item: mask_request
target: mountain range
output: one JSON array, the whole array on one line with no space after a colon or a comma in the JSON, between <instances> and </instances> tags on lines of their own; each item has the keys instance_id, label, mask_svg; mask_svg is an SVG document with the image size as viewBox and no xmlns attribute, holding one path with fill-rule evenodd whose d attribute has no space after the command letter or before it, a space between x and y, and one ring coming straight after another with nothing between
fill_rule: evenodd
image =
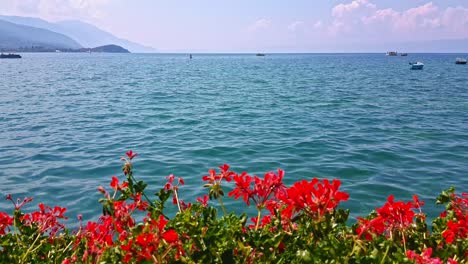
<instances>
[{"instance_id":1,"label":"mountain range","mask_svg":"<svg viewBox=\"0 0 468 264\"><path fill-rule=\"evenodd\" d=\"M46 48L61 49L76 49L83 47L78 42L65 35L50 31L45 29L27 26L11 23L6 21L0 20L0 48L5 49L14 49L22 47L28 47L37 46Z\"/></svg>"},{"instance_id":2,"label":"mountain range","mask_svg":"<svg viewBox=\"0 0 468 264\"><path fill-rule=\"evenodd\" d=\"M119 38L91 24L76 20L61 21L54 23L38 18L13 16L4 16L0 15L0 49L16 49L22 47L40 46L49 49L71 49L88 48L112 44L124 47L132 52L155 52L158 50L125 39Z\"/></svg>"}]
</instances>

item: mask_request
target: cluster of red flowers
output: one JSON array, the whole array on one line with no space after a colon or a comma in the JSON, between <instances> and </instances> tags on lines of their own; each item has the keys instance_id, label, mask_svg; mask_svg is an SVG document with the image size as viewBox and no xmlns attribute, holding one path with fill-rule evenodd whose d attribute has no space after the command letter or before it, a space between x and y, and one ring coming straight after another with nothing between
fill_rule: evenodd
<instances>
[{"instance_id":1,"label":"cluster of red flowers","mask_svg":"<svg viewBox=\"0 0 468 264\"><path fill-rule=\"evenodd\" d=\"M144 219L145 224L141 233L134 238L130 238L127 242L121 245L121 249L126 252L124 259L123 260L125 264L133 260L139 262L143 260L155 260L152 258L156 258L156 260L165 259L167 255L173 248L177 251L175 255L176 259L180 257L180 255L184 253L181 242L177 233L173 229L165 230L165 227L168 221L161 215L158 220L147 218ZM161 252L160 250L160 244L166 244L166 249ZM157 260L156 263L160 263Z\"/></svg>"},{"instance_id":2,"label":"cluster of red flowers","mask_svg":"<svg viewBox=\"0 0 468 264\"><path fill-rule=\"evenodd\" d=\"M413 202L394 201L394 196L390 195L382 208L376 208L377 216L371 219L358 218L359 227L356 230L359 237L363 236L368 240L372 240L372 234L379 235L385 235L389 237L393 235L395 231L402 231L409 227L414 223L414 219L417 214L412 210L419 209L423 203L419 200L417 196L413 196Z\"/></svg>"},{"instance_id":3,"label":"cluster of red flowers","mask_svg":"<svg viewBox=\"0 0 468 264\"><path fill-rule=\"evenodd\" d=\"M134 258L138 261L144 260L151 260L153 254L157 254L161 238L165 241L176 246L177 252L181 252L181 243L178 239L177 233L173 230L163 231L167 221L161 216L158 222L149 217L144 219L145 225L144 230L135 237L132 236L132 229L136 224L133 214L136 210L145 211L148 209L148 202L142 200L139 193L135 194L131 203L125 201L113 200L101 186L100 191L104 193L106 197L112 206L111 214L101 216L98 222L88 222L86 226L80 227L75 244L75 249L83 242L86 246L86 250L83 255L82 261L86 262L90 258L96 260L109 248L116 245L114 238L117 237L120 242L121 248L126 251L124 262L128 262ZM120 184L118 180L114 177L110 184L113 189L123 191L129 185L125 182Z\"/></svg>"},{"instance_id":4,"label":"cluster of red flowers","mask_svg":"<svg viewBox=\"0 0 468 264\"><path fill-rule=\"evenodd\" d=\"M234 190L229 193L229 196L233 196L235 200L242 196L246 204L250 206L250 202L253 202L258 209L264 209L268 201L273 198L277 198L281 195L284 195L286 188L282 181L284 176L284 170L278 170L278 175L273 172L269 172L265 174L263 179L256 176L252 177L245 172L239 175L234 174L233 178L236 184Z\"/></svg>"},{"instance_id":5,"label":"cluster of red flowers","mask_svg":"<svg viewBox=\"0 0 468 264\"><path fill-rule=\"evenodd\" d=\"M40 211L38 211L26 214L20 217L20 221L22 221L25 226L36 226L41 234L45 234L44 233L48 232L50 237L53 238L57 233L65 228L64 224L59 223L58 219L69 219L64 214L67 209L56 206L52 209L52 208L41 203L39 205Z\"/></svg>"},{"instance_id":6,"label":"cluster of red flowers","mask_svg":"<svg viewBox=\"0 0 468 264\"><path fill-rule=\"evenodd\" d=\"M0 212L0 235L4 235L7 233L5 232L8 228L8 231L10 231L9 227L13 224L13 218L8 215L8 214L4 212Z\"/></svg>"},{"instance_id":7,"label":"cluster of red flowers","mask_svg":"<svg viewBox=\"0 0 468 264\"><path fill-rule=\"evenodd\" d=\"M98 222L89 221L86 226L80 228L80 230L77 235L74 248L77 249L81 243L85 243L85 251L82 257L82 261L85 262L90 258L95 259L99 258L107 248L113 246L114 243L113 240L114 235L113 230L113 225L112 217L108 215L104 215L100 217Z\"/></svg>"},{"instance_id":8,"label":"cluster of red flowers","mask_svg":"<svg viewBox=\"0 0 468 264\"><path fill-rule=\"evenodd\" d=\"M79 215L80 227L67 247L74 246L72 256L64 260L65 264L77 262L97 263L107 250L111 249L118 253L124 263L145 261L159 263L164 263L174 259L178 259L185 254L182 239L191 238L185 231L178 233L168 225L168 220L161 211L151 210L157 207L150 202L146 196L146 201L142 200L143 189L132 188L135 181L132 175L132 159L138 155L130 150L123 159L125 163L123 169L128 181L121 182L114 176L109 184L113 191L112 197L103 186L97 189L104 194L104 213L96 222L90 221L84 226ZM268 225L279 218L283 231L290 232L297 228L298 218L322 221L328 215L333 214L341 202L349 199L349 194L339 190L341 184L340 180L316 179L298 181L288 188L283 184L284 171L270 172L266 173L263 178L249 175L245 172L238 174L229 170L229 166L225 164L218 171L209 169L209 175L203 176L204 186L209 188L209 195L196 200L206 207L209 199L219 199L221 207L224 194L221 185L223 181L227 182L234 181L236 187L228 194L235 199L242 198L247 205L254 204L258 211L258 216L252 219L254 224L248 227L257 229ZM414 226L416 217L425 220L420 208L423 204L415 194L410 202L396 201L391 194L386 203L368 218L358 218L357 237L371 240L377 236L391 237L400 234ZM0 237L8 233L14 222L31 228L39 233L38 237L43 236L53 239L66 227L58 221L67 218L64 214L67 209L57 206L53 208L40 203L38 211L24 214L20 209L33 198L17 199L15 203L9 194L6 198L13 203L15 210L14 217L0 211ZM449 207L451 214L442 213L446 228L441 234L448 245L468 238L468 192L460 195L452 194ZM172 192L173 203L178 205L180 211L187 209L192 204L185 204L178 196L179 187L184 185L184 179L170 175L162 191L167 199ZM406 251L406 257L418 264L427 263L437 264L442 262L438 257L432 258L433 248L427 248L419 254L410 250ZM148 212L142 223L138 224L133 216L137 211ZM264 252L257 253L254 247L245 262L253 262L256 256L261 256ZM279 245L280 253L286 248L282 241ZM262 209L270 213L260 218ZM458 263L449 257L448 264ZM210 226L203 226L204 233ZM274 232L276 227L269 226ZM116 194L121 194L120 198L116 198Z\"/></svg>"},{"instance_id":9,"label":"cluster of red flowers","mask_svg":"<svg viewBox=\"0 0 468 264\"><path fill-rule=\"evenodd\" d=\"M432 252L432 248L426 248L420 255L411 250L406 251L406 256L416 264L443 264L443 261L439 258L431 258ZM447 262L447 264L457 264L459 263L451 258L449 258Z\"/></svg>"},{"instance_id":10,"label":"cluster of red flowers","mask_svg":"<svg viewBox=\"0 0 468 264\"><path fill-rule=\"evenodd\" d=\"M25 214L21 214L19 221L25 226L36 227L41 234L47 233L51 238L55 237L57 233L65 228L65 226L59 222L59 219L69 219L64 214L68 209L56 206L52 208L41 203L38 205L40 210ZM0 235L4 235L7 228L13 224L14 219L4 212L0 212ZM5 199L11 201L15 207L15 211L19 211L22 207L28 203L33 201L33 198L25 197L22 201L18 198L15 204L11 195L7 195Z\"/></svg>"},{"instance_id":11,"label":"cluster of red flowers","mask_svg":"<svg viewBox=\"0 0 468 264\"><path fill-rule=\"evenodd\" d=\"M455 214L453 219L448 220L447 224L447 228L442 234L448 244L451 244L458 239L464 239L468 238L468 193L462 193L461 197L455 194L452 194L450 205ZM441 216L444 218L447 216L445 211Z\"/></svg>"},{"instance_id":12,"label":"cluster of red flowers","mask_svg":"<svg viewBox=\"0 0 468 264\"><path fill-rule=\"evenodd\" d=\"M246 204L254 203L258 210L266 208L270 211L270 215L266 215L262 219L252 218L252 221L261 227L271 222L272 217L276 215L274 211L279 211L283 226L286 230L290 226L292 217L300 212L304 212L313 219L321 219L325 214L333 212L337 207L341 201L346 201L350 197L347 193L339 191L340 181L335 179L331 182L326 179L321 180L314 178L309 182L304 180L296 183L288 188L283 183L284 171L279 169L277 175L273 172L269 172L265 174L263 179L256 176L252 177L245 172L239 175L235 174L233 178L236 184L235 189L228 194L236 199L242 197Z\"/></svg>"},{"instance_id":13,"label":"cluster of red flowers","mask_svg":"<svg viewBox=\"0 0 468 264\"><path fill-rule=\"evenodd\" d=\"M235 174L234 172L229 171L229 166L226 164L222 165L224 166L219 166L220 170L220 173L217 173L216 170L212 169L209 170L209 175L202 176L202 180L209 183L204 184L204 187L209 188L209 193L208 195L210 199L217 199L224 195L221 184L223 180L227 182L230 182Z\"/></svg>"},{"instance_id":14,"label":"cluster of red flowers","mask_svg":"<svg viewBox=\"0 0 468 264\"><path fill-rule=\"evenodd\" d=\"M314 178L309 182L304 180L294 183L291 187L287 189L287 194L279 198L287 205L286 212L293 214L304 211L313 219L321 219L326 214L335 210L341 201L347 201L350 195L344 192L338 191L341 183L339 180L335 179L330 183L328 179L321 180Z\"/></svg>"}]
</instances>

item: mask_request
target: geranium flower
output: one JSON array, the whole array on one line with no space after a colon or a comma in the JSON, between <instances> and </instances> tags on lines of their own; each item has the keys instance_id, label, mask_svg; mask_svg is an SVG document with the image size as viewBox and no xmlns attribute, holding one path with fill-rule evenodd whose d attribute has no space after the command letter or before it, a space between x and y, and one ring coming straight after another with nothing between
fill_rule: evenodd
<instances>
[{"instance_id":1,"label":"geranium flower","mask_svg":"<svg viewBox=\"0 0 468 264\"><path fill-rule=\"evenodd\" d=\"M131 150L127 152L126 153L127 157L131 160L138 155L136 154L138 153L135 153Z\"/></svg>"}]
</instances>

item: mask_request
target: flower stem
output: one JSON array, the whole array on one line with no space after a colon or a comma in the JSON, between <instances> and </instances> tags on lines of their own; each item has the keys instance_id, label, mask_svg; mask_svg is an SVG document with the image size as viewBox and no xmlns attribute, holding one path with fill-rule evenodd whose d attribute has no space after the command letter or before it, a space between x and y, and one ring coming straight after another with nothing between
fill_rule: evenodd
<instances>
[{"instance_id":1,"label":"flower stem","mask_svg":"<svg viewBox=\"0 0 468 264\"><path fill-rule=\"evenodd\" d=\"M387 256L388 252L390 248L390 245L388 245L383 257L380 263L382 264L385 263L385 260Z\"/></svg>"},{"instance_id":2,"label":"flower stem","mask_svg":"<svg viewBox=\"0 0 468 264\"><path fill-rule=\"evenodd\" d=\"M27 256L39 238L40 238L41 234L40 232L36 237L35 239L31 245L25 253L22 258L21 263L24 263Z\"/></svg>"},{"instance_id":3,"label":"flower stem","mask_svg":"<svg viewBox=\"0 0 468 264\"><path fill-rule=\"evenodd\" d=\"M222 200L221 195L218 199L220 203L220 205L223 211L225 217L227 214L227 213L225 209L224 204Z\"/></svg>"},{"instance_id":4,"label":"flower stem","mask_svg":"<svg viewBox=\"0 0 468 264\"><path fill-rule=\"evenodd\" d=\"M179 212L183 211L181 209L181 208L178 195L178 192L176 188L173 189L173 190L176 200Z\"/></svg>"},{"instance_id":5,"label":"flower stem","mask_svg":"<svg viewBox=\"0 0 468 264\"><path fill-rule=\"evenodd\" d=\"M401 233L403 241L404 251L406 252L407 251L406 246L406 242L405 235L402 229Z\"/></svg>"},{"instance_id":6,"label":"flower stem","mask_svg":"<svg viewBox=\"0 0 468 264\"><path fill-rule=\"evenodd\" d=\"M151 206L151 207L155 208L156 207L155 205L149 198L143 190L142 193L142 194L146 199ZM137 182L137 181L133 175L133 173L129 173L129 178L130 176L133 182Z\"/></svg>"},{"instance_id":7,"label":"flower stem","mask_svg":"<svg viewBox=\"0 0 468 264\"><path fill-rule=\"evenodd\" d=\"M261 211L260 209L257 209L258 211L256 225L255 227L255 231L257 231L259 226L260 221Z\"/></svg>"}]
</instances>

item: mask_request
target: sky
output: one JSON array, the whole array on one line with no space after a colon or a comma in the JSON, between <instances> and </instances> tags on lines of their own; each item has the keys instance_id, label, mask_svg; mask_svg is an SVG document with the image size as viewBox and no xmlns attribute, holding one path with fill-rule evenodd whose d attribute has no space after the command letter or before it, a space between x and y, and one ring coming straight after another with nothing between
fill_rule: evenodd
<instances>
[{"instance_id":1,"label":"sky","mask_svg":"<svg viewBox=\"0 0 468 264\"><path fill-rule=\"evenodd\" d=\"M38 17L49 21L72 20L80 20L91 23L119 37L153 47L163 52L294 52L351 51L360 47L369 47L394 43L430 40L468 38L468 0L271 0L82 0L0 0L0 14Z\"/></svg>"}]
</instances>

